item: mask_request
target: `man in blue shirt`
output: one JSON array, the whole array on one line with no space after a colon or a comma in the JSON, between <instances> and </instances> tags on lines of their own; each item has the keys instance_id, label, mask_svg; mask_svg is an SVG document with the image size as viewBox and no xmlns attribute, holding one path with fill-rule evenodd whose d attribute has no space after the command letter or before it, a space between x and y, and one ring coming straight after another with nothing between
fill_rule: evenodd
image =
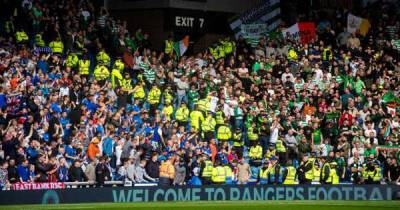
<instances>
[{"instance_id":1,"label":"man in blue shirt","mask_svg":"<svg viewBox=\"0 0 400 210\"><path fill-rule=\"evenodd\" d=\"M26 159L24 159L21 164L17 166L17 171L20 178L21 183L22 182L25 182L29 181L29 175L28 160Z\"/></svg>"}]
</instances>

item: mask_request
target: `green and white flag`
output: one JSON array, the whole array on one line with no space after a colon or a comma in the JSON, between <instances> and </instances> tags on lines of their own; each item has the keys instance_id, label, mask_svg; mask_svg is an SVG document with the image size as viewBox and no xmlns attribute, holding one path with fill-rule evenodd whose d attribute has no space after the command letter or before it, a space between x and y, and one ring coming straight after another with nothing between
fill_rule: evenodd
<instances>
[{"instance_id":1,"label":"green and white flag","mask_svg":"<svg viewBox=\"0 0 400 210\"><path fill-rule=\"evenodd\" d=\"M267 24L269 31L273 30L279 26L280 22L280 0L261 0L255 7L247 11L240 16L235 17L230 22L230 26L234 33L236 38L241 34L241 28L242 24L246 24L259 23Z\"/></svg>"}]
</instances>

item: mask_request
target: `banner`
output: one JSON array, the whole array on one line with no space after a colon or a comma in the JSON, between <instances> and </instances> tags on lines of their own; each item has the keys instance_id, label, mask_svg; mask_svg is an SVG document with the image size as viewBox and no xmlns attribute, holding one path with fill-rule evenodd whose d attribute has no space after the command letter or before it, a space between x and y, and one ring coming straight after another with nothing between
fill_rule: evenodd
<instances>
[{"instance_id":1,"label":"banner","mask_svg":"<svg viewBox=\"0 0 400 210\"><path fill-rule=\"evenodd\" d=\"M312 40L316 38L316 33L315 24L312 22L301 22L295 24L288 28L283 30L282 34L285 39L288 39L300 42L303 44L307 44Z\"/></svg>"},{"instance_id":2,"label":"banner","mask_svg":"<svg viewBox=\"0 0 400 210\"><path fill-rule=\"evenodd\" d=\"M236 38L241 34L241 26L244 24L258 23L262 23L267 25L268 30L273 30L279 25L280 21L280 0L263 0L253 8L247 11L240 16L235 18L231 21L230 26L234 33Z\"/></svg>"},{"instance_id":3,"label":"banner","mask_svg":"<svg viewBox=\"0 0 400 210\"><path fill-rule=\"evenodd\" d=\"M65 187L63 182L46 182L42 183L15 183L12 185L12 189L15 190L30 190L49 189L64 189Z\"/></svg>"},{"instance_id":4,"label":"banner","mask_svg":"<svg viewBox=\"0 0 400 210\"><path fill-rule=\"evenodd\" d=\"M369 29L371 26L368 20L357 16L352 15L354 14L349 13L347 19L347 31L350 33L355 33L357 30L363 36L364 36L368 33Z\"/></svg>"},{"instance_id":5,"label":"banner","mask_svg":"<svg viewBox=\"0 0 400 210\"><path fill-rule=\"evenodd\" d=\"M243 24L241 27L241 33L248 44L249 44L253 47L257 46L258 43L260 38L264 35L268 34L268 28L267 24Z\"/></svg>"},{"instance_id":6,"label":"banner","mask_svg":"<svg viewBox=\"0 0 400 210\"><path fill-rule=\"evenodd\" d=\"M277 185L210 185L200 187L178 186L169 188L157 186L155 187L115 187L93 188L60 189L52 190L20 191L0 191L0 204L4 205L9 204L38 204L61 203L115 202L144 202L167 201L234 201L249 200L253 201L282 200L393 200L398 198L400 191L400 186L396 185Z\"/></svg>"}]
</instances>

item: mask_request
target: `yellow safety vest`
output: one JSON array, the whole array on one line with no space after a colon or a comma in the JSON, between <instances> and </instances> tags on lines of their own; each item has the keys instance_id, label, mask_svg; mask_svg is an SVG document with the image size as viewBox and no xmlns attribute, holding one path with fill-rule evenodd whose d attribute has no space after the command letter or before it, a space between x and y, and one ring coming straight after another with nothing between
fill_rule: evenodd
<instances>
[{"instance_id":1,"label":"yellow safety vest","mask_svg":"<svg viewBox=\"0 0 400 210\"><path fill-rule=\"evenodd\" d=\"M190 126L194 128L197 132L199 130L200 126L200 125L204 120L204 118L202 112L198 111L199 110L195 110L190 113Z\"/></svg>"},{"instance_id":2,"label":"yellow safety vest","mask_svg":"<svg viewBox=\"0 0 400 210\"><path fill-rule=\"evenodd\" d=\"M45 46L45 42L43 41L42 36L41 34L36 34L35 37L35 45L38 47L43 47Z\"/></svg>"},{"instance_id":3,"label":"yellow safety vest","mask_svg":"<svg viewBox=\"0 0 400 210\"><path fill-rule=\"evenodd\" d=\"M97 62L102 61L104 65L107 65L107 67L110 63L110 59L109 55L105 52L104 51L100 51L96 56L96 58Z\"/></svg>"},{"instance_id":4,"label":"yellow safety vest","mask_svg":"<svg viewBox=\"0 0 400 210\"><path fill-rule=\"evenodd\" d=\"M254 128L253 127L249 127L251 128L248 128L248 139L251 141L257 141L258 139L258 134L254 132Z\"/></svg>"},{"instance_id":5,"label":"yellow safety vest","mask_svg":"<svg viewBox=\"0 0 400 210\"><path fill-rule=\"evenodd\" d=\"M277 152L284 153L286 152L286 149L284 145L283 144L282 140L277 140L276 144L276 148Z\"/></svg>"},{"instance_id":6,"label":"yellow safety vest","mask_svg":"<svg viewBox=\"0 0 400 210\"><path fill-rule=\"evenodd\" d=\"M283 184L288 185L290 185L295 184L296 170L293 166L289 166L285 169L287 169L287 174L284 182L283 183Z\"/></svg>"},{"instance_id":7,"label":"yellow safety vest","mask_svg":"<svg viewBox=\"0 0 400 210\"><path fill-rule=\"evenodd\" d=\"M73 54L69 54L66 60L66 66L71 68L76 66L78 64L79 60L77 56L78 55L71 53Z\"/></svg>"},{"instance_id":8,"label":"yellow safety vest","mask_svg":"<svg viewBox=\"0 0 400 210\"><path fill-rule=\"evenodd\" d=\"M172 105L166 105L168 106L164 106L162 110L162 112L165 116L166 120L171 120L171 115L172 115L174 110Z\"/></svg>"},{"instance_id":9,"label":"yellow safety vest","mask_svg":"<svg viewBox=\"0 0 400 210\"><path fill-rule=\"evenodd\" d=\"M173 41L166 40L165 43L165 53L167 54L171 54L173 51Z\"/></svg>"},{"instance_id":10,"label":"yellow safety vest","mask_svg":"<svg viewBox=\"0 0 400 210\"><path fill-rule=\"evenodd\" d=\"M225 41L223 46L225 51L225 55L226 53L227 55L232 53L233 51L233 46L234 46L233 42L229 41Z\"/></svg>"},{"instance_id":11,"label":"yellow safety vest","mask_svg":"<svg viewBox=\"0 0 400 210\"><path fill-rule=\"evenodd\" d=\"M242 140L241 139L242 134L240 133L236 134L238 133L234 133L233 136L233 146L236 147L240 147L244 145L244 141Z\"/></svg>"},{"instance_id":12,"label":"yellow safety vest","mask_svg":"<svg viewBox=\"0 0 400 210\"><path fill-rule=\"evenodd\" d=\"M202 177L210 177L212 176L213 168L214 168L212 162L210 160L206 160L205 162L205 166L202 172Z\"/></svg>"},{"instance_id":13,"label":"yellow safety vest","mask_svg":"<svg viewBox=\"0 0 400 210\"><path fill-rule=\"evenodd\" d=\"M332 179L333 177L331 175L331 168L329 163L325 163L322 168L321 174L322 173L325 173L325 169L327 166L329 169L329 174L325 174L327 175L323 174L325 175L323 176L328 176L327 181L326 179L326 183L332 183ZM322 179L322 176L319 178Z\"/></svg>"},{"instance_id":14,"label":"yellow safety vest","mask_svg":"<svg viewBox=\"0 0 400 210\"><path fill-rule=\"evenodd\" d=\"M332 60L333 57L332 52L330 49L326 48L323 50L323 54L322 59L325 61L327 61L330 60L328 61ZM330 53L329 57L327 57L327 52L331 52Z\"/></svg>"},{"instance_id":15,"label":"yellow safety vest","mask_svg":"<svg viewBox=\"0 0 400 210\"><path fill-rule=\"evenodd\" d=\"M139 86L139 88L137 88L135 87L136 90L135 91L133 94L134 99L136 99L143 100L145 97L145 91L143 87L144 86Z\"/></svg>"},{"instance_id":16,"label":"yellow safety vest","mask_svg":"<svg viewBox=\"0 0 400 210\"><path fill-rule=\"evenodd\" d=\"M119 69L117 70L123 71L125 66L124 67L124 63L119 59L117 59L114 64L114 68Z\"/></svg>"},{"instance_id":17,"label":"yellow safety vest","mask_svg":"<svg viewBox=\"0 0 400 210\"><path fill-rule=\"evenodd\" d=\"M189 109L186 107L185 107L182 106L177 109L175 117L178 122L186 122L188 121L189 113Z\"/></svg>"},{"instance_id":18,"label":"yellow safety vest","mask_svg":"<svg viewBox=\"0 0 400 210\"><path fill-rule=\"evenodd\" d=\"M79 60L78 65L79 69L79 73L82 75L89 75L90 61L91 60Z\"/></svg>"},{"instance_id":19,"label":"yellow safety vest","mask_svg":"<svg viewBox=\"0 0 400 210\"><path fill-rule=\"evenodd\" d=\"M222 111L217 111L216 114L216 123L217 125L221 125L224 124L224 120Z\"/></svg>"},{"instance_id":20,"label":"yellow safety vest","mask_svg":"<svg viewBox=\"0 0 400 210\"><path fill-rule=\"evenodd\" d=\"M215 59L219 59L218 48L218 47L214 49L211 47L209 49L211 54L214 58Z\"/></svg>"},{"instance_id":21,"label":"yellow safety vest","mask_svg":"<svg viewBox=\"0 0 400 210\"><path fill-rule=\"evenodd\" d=\"M228 179L232 179L232 169L228 166L224 166L225 174L226 178L226 182Z\"/></svg>"},{"instance_id":22,"label":"yellow safety vest","mask_svg":"<svg viewBox=\"0 0 400 210\"><path fill-rule=\"evenodd\" d=\"M318 182L320 182L321 169L315 166L314 166L313 170L314 176L313 181Z\"/></svg>"},{"instance_id":23,"label":"yellow safety vest","mask_svg":"<svg viewBox=\"0 0 400 210\"><path fill-rule=\"evenodd\" d=\"M264 171L263 168L261 168L259 172L259 175L260 179L266 179L264 180L268 179L269 171L267 167Z\"/></svg>"},{"instance_id":24,"label":"yellow safety vest","mask_svg":"<svg viewBox=\"0 0 400 210\"><path fill-rule=\"evenodd\" d=\"M156 88L152 88L150 91L147 99L150 104L153 105L158 104L160 100L161 94L161 93L160 89Z\"/></svg>"},{"instance_id":25,"label":"yellow safety vest","mask_svg":"<svg viewBox=\"0 0 400 210\"><path fill-rule=\"evenodd\" d=\"M118 84L122 86L122 83L124 79L119 69L115 68L114 68L111 73L111 78L112 88L115 88L117 85Z\"/></svg>"},{"instance_id":26,"label":"yellow safety vest","mask_svg":"<svg viewBox=\"0 0 400 210\"><path fill-rule=\"evenodd\" d=\"M380 167L376 167L375 170L374 176L373 177L373 181L376 182L381 181L382 176L381 173L381 169Z\"/></svg>"},{"instance_id":27,"label":"yellow safety vest","mask_svg":"<svg viewBox=\"0 0 400 210\"><path fill-rule=\"evenodd\" d=\"M250 147L249 153L249 157L252 159L261 159L262 157L262 147L258 145Z\"/></svg>"},{"instance_id":28,"label":"yellow safety vest","mask_svg":"<svg viewBox=\"0 0 400 210\"><path fill-rule=\"evenodd\" d=\"M314 168L315 168L314 164L314 160L312 158L311 160L309 159L306 163L306 167L308 164L312 164L312 167L309 171L305 172L305 178L309 180L313 180L314 178Z\"/></svg>"},{"instance_id":29,"label":"yellow safety vest","mask_svg":"<svg viewBox=\"0 0 400 210\"><path fill-rule=\"evenodd\" d=\"M124 91L128 92L132 90L133 88L131 83L131 79L122 79L121 81L120 79L121 85L121 89Z\"/></svg>"},{"instance_id":30,"label":"yellow safety vest","mask_svg":"<svg viewBox=\"0 0 400 210\"><path fill-rule=\"evenodd\" d=\"M202 99L197 102L198 110L204 112L204 113L208 111L210 103L209 102L207 99Z\"/></svg>"},{"instance_id":31,"label":"yellow safety vest","mask_svg":"<svg viewBox=\"0 0 400 210\"><path fill-rule=\"evenodd\" d=\"M214 118L210 115L204 120L204 122L202 124L202 130L207 132L209 131L213 131L215 130L216 122Z\"/></svg>"},{"instance_id":32,"label":"yellow safety vest","mask_svg":"<svg viewBox=\"0 0 400 210\"><path fill-rule=\"evenodd\" d=\"M232 134L231 135L231 131L230 128L224 125L223 125L219 127L217 133L217 139L219 140L226 141L230 139Z\"/></svg>"},{"instance_id":33,"label":"yellow safety vest","mask_svg":"<svg viewBox=\"0 0 400 210\"><path fill-rule=\"evenodd\" d=\"M338 176L335 168L331 168L330 171L330 178L332 181L331 183L335 185L335 184L339 184L339 176Z\"/></svg>"},{"instance_id":34,"label":"yellow safety vest","mask_svg":"<svg viewBox=\"0 0 400 210\"><path fill-rule=\"evenodd\" d=\"M63 52L64 46L62 42L60 41L53 41L51 42L50 42L49 46L52 50L53 54L54 53L62 54Z\"/></svg>"},{"instance_id":35,"label":"yellow safety vest","mask_svg":"<svg viewBox=\"0 0 400 210\"><path fill-rule=\"evenodd\" d=\"M292 49L290 49L288 53L288 59L291 60L297 60L298 56L296 51Z\"/></svg>"},{"instance_id":36,"label":"yellow safety vest","mask_svg":"<svg viewBox=\"0 0 400 210\"><path fill-rule=\"evenodd\" d=\"M110 72L109 72L108 68L102 65L97 65L94 71L94 76L97 81L102 81L106 79L110 76Z\"/></svg>"},{"instance_id":37,"label":"yellow safety vest","mask_svg":"<svg viewBox=\"0 0 400 210\"><path fill-rule=\"evenodd\" d=\"M17 43L28 41L29 39L28 34L27 36L26 32L22 31L18 31L17 33L16 31L16 39Z\"/></svg>"},{"instance_id":38,"label":"yellow safety vest","mask_svg":"<svg viewBox=\"0 0 400 210\"><path fill-rule=\"evenodd\" d=\"M225 182L226 178L226 174L225 170L222 166L218 166L214 168L213 169L212 174L212 178L211 178L213 182L217 183L221 183Z\"/></svg>"}]
</instances>

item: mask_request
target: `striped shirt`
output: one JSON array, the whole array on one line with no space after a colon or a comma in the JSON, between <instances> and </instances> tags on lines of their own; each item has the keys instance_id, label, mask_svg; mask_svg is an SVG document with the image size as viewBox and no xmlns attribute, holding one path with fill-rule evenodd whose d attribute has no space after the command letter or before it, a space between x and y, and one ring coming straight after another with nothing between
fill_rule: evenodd
<instances>
[{"instance_id":1,"label":"striped shirt","mask_svg":"<svg viewBox=\"0 0 400 210\"><path fill-rule=\"evenodd\" d=\"M144 76L147 81L152 84L155 80L156 76L156 74L154 70L149 68L148 69L146 68L143 73Z\"/></svg>"}]
</instances>

